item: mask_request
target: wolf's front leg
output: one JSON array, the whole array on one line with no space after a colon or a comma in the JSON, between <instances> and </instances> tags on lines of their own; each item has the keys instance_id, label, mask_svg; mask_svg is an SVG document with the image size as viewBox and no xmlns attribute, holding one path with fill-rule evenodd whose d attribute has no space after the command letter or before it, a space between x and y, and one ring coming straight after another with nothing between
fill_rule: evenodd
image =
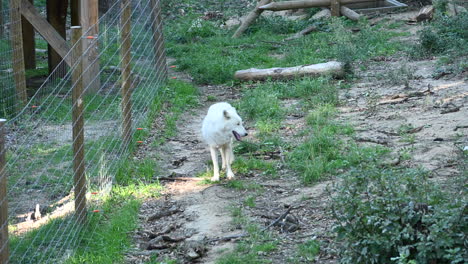
<instances>
[{"instance_id":1,"label":"wolf's front leg","mask_svg":"<svg viewBox=\"0 0 468 264\"><path fill-rule=\"evenodd\" d=\"M233 160L233 157L232 144L226 144L224 148L224 150L226 158L226 170L227 178L230 179L234 179L234 174L231 169L231 165Z\"/></svg>"},{"instance_id":2,"label":"wolf's front leg","mask_svg":"<svg viewBox=\"0 0 468 264\"><path fill-rule=\"evenodd\" d=\"M224 145L219 148L219 150L221 155L222 163L221 169L223 170L226 169L226 162L227 162L226 158L227 158L226 154L226 150L225 145Z\"/></svg>"},{"instance_id":3,"label":"wolf's front leg","mask_svg":"<svg viewBox=\"0 0 468 264\"><path fill-rule=\"evenodd\" d=\"M216 147L212 146L210 146L210 150L213 164L213 176L211 179L211 181L219 181L219 170L218 159L216 149Z\"/></svg>"}]
</instances>

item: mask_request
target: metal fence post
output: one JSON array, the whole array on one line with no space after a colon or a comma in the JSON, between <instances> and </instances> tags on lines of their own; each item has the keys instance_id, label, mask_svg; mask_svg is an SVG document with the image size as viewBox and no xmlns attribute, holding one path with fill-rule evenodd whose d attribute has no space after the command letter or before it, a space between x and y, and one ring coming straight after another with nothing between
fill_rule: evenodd
<instances>
[{"instance_id":1,"label":"metal fence post","mask_svg":"<svg viewBox=\"0 0 468 264\"><path fill-rule=\"evenodd\" d=\"M84 122L83 111L84 107L83 96L83 76L82 53L83 49L82 42L82 29L79 25L71 27L72 33L72 40L73 44L72 53L72 65L76 65L72 74L72 103L73 107L72 112L73 149L74 155L73 163L74 173L75 212L79 221L83 224L86 220L86 181L85 170L84 147Z\"/></svg>"},{"instance_id":2,"label":"metal fence post","mask_svg":"<svg viewBox=\"0 0 468 264\"><path fill-rule=\"evenodd\" d=\"M122 0L122 6L123 12L121 16L121 41L122 41L120 53L121 52L122 61L120 66L122 74L121 76L122 80L122 85L121 90L122 100L121 104L122 110L122 139L126 147L130 142L132 134L132 116L131 91L132 93L131 80L131 0Z\"/></svg>"},{"instance_id":3,"label":"metal fence post","mask_svg":"<svg viewBox=\"0 0 468 264\"><path fill-rule=\"evenodd\" d=\"M6 164L5 155L5 138L4 125L6 121L5 119L0 119L0 263L4 264L8 263L9 259L9 248L8 241L9 243L8 232L8 209L7 186L7 177L5 171L5 162Z\"/></svg>"}]
</instances>

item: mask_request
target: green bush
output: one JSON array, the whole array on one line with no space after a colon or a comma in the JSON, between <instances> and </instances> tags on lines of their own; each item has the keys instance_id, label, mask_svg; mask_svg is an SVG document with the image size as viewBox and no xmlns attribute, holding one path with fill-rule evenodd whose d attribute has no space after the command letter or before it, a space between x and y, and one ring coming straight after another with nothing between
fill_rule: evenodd
<instances>
[{"instance_id":1,"label":"green bush","mask_svg":"<svg viewBox=\"0 0 468 264\"><path fill-rule=\"evenodd\" d=\"M466 263L468 256L465 246L468 227L468 212L465 195L451 196L442 192L435 183L428 181L427 173L414 169L387 169L374 166L355 168L344 176L342 181L334 187L337 194L333 197L332 207L333 215L337 221L335 228L341 243L341 257L342 263Z\"/></svg>"}]
</instances>

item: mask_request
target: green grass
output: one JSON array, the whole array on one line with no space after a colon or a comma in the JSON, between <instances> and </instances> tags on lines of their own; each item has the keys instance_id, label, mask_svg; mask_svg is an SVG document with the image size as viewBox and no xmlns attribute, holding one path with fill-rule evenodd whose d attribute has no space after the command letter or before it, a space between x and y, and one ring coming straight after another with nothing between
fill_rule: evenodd
<instances>
[{"instance_id":1,"label":"green grass","mask_svg":"<svg viewBox=\"0 0 468 264\"><path fill-rule=\"evenodd\" d=\"M378 56L388 56L404 48L400 43L392 42L392 38L402 34L381 30L385 23L370 27L366 21L356 24L340 19L335 19L325 25L320 25L321 31L313 33L298 40L283 43L282 40L291 33L299 31L307 25L302 21L297 22L285 21L280 18L261 18L239 39L231 39L232 31L221 30L216 22L202 20L198 20L196 15L189 15L169 25L166 30L168 54L176 58L179 70L188 71L197 83L208 84L218 84L232 82L234 72L241 69L256 68L285 67L318 63L330 60L339 60L347 63L351 63L357 60L361 61ZM361 28L359 32L352 34L347 29L352 26ZM273 54L284 54L285 58L270 56Z\"/></svg>"},{"instance_id":2,"label":"green grass","mask_svg":"<svg viewBox=\"0 0 468 264\"><path fill-rule=\"evenodd\" d=\"M271 263L268 259L268 253L277 250L278 243L268 231L261 231L260 227L254 223L246 216L244 214L241 207L233 206L230 208L233 219L233 224L242 226L242 229L246 231L248 235L236 245L234 251L223 255L219 259L215 260L217 264L230 264L237 263L241 264L246 263L253 263L257 264L266 263Z\"/></svg>"}]
</instances>

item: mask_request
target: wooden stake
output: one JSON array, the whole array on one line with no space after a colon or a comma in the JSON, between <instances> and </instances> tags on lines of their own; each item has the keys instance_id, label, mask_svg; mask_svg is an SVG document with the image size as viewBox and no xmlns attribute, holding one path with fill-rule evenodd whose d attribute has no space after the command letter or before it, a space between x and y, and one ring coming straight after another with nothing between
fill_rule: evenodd
<instances>
[{"instance_id":1,"label":"wooden stake","mask_svg":"<svg viewBox=\"0 0 468 264\"><path fill-rule=\"evenodd\" d=\"M340 16L340 1L338 0L331 0L330 5L331 14L332 16L336 16L336 17Z\"/></svg>"},{"instance_id":2,"label":"wooden stake","mask_svg":"<svg viewBox=\"0 0 468 264\"><path fill-rule=\"evenodd\" d=\"M5 155L5 134L4 127L6 120L4 119L0 119L0 263L8 263L9 259L9 248L8 241L9 243L8 226L8 208L7 185L7 177L5 171L5 162L6 164Z\"/></svg>"},{"instance_id":3,"label":"wooden stake","mask_svg":"<svg viewBox=\"0 0 468 264\"><path fill-rule=\"evenodd\" d=\"M162 22L160 2L162 0L151 0L151 5L153 12L152 11L153 20L152 18L153 24L153 42L154 46L155 62L157 73L157 77L161 79L163 83L167 78L167 66L165 50L164 40L162 28Z\"/></svg>"},{"instance_id":4,"label":"wooden stake","mask_svg":"<svg viewBox=\"0 0 468 264\"><path fill-rule=\"evenodd\" d=\"M12 63L13 65L13 72L15 83L17 97L20 101L21 107L27 103L26 83L25 78L25 67L23 47L21 15L20 10L21 5L19 0L10 0L10 12L11 24L10 28L11 32L11 42L13 53Z\"/></svg>"},{"instance_id":5,"label":"wooden stake","mask_svg":"<svg viewBox=\"0 0 468 264\"><path fill-rule=\"evenodd\" d=\"M83 67L84 71L83 77L86 84L85 89L85 93L96 93L100 88L100 80L99 76L100 68L99 58L98 41L97 39L99 31L98 18L98 0L81 0L81 24L83 33L88 37L83 43L83 50L85 54L83 61Z\"/></svg>"},{"instance_id":6,"label":"wooden stake","mask_svg":"<svg viewBox=\"0 0 468 264\"><path fill-rule=\"evenodd\" d=\"M83 65L81 57L83 52L82 39L82 28L78 26L71 27L72 33L72 42L75 46L72 50L72 60L76 66L73 71L72 76L72 103L73 107L72 112L72 120L73 146L74 158L73 162L74 172L75 211L78 221L83 224L86 220L86 180L85 171L84 148L84 125L83 110L84 106L83 97Z\"/></svg>"},{"instance_id":7,"label":"wooden stake","mask_svg":"<svg viewBox=\"0 0 468 264\"><path fill-rule=\"evenodd\" d=\"M121 87L122 100L121 104L122 110L122 136L124 144L128 145L132 137L132 117L131 110L132 112L131 95L132 88L131 85L131 0L122 0L122 6L123 12L121 16L121 51L120 49L122 60L121 64L122 82L122 89Z\"/></svg>"}]
</instances>

